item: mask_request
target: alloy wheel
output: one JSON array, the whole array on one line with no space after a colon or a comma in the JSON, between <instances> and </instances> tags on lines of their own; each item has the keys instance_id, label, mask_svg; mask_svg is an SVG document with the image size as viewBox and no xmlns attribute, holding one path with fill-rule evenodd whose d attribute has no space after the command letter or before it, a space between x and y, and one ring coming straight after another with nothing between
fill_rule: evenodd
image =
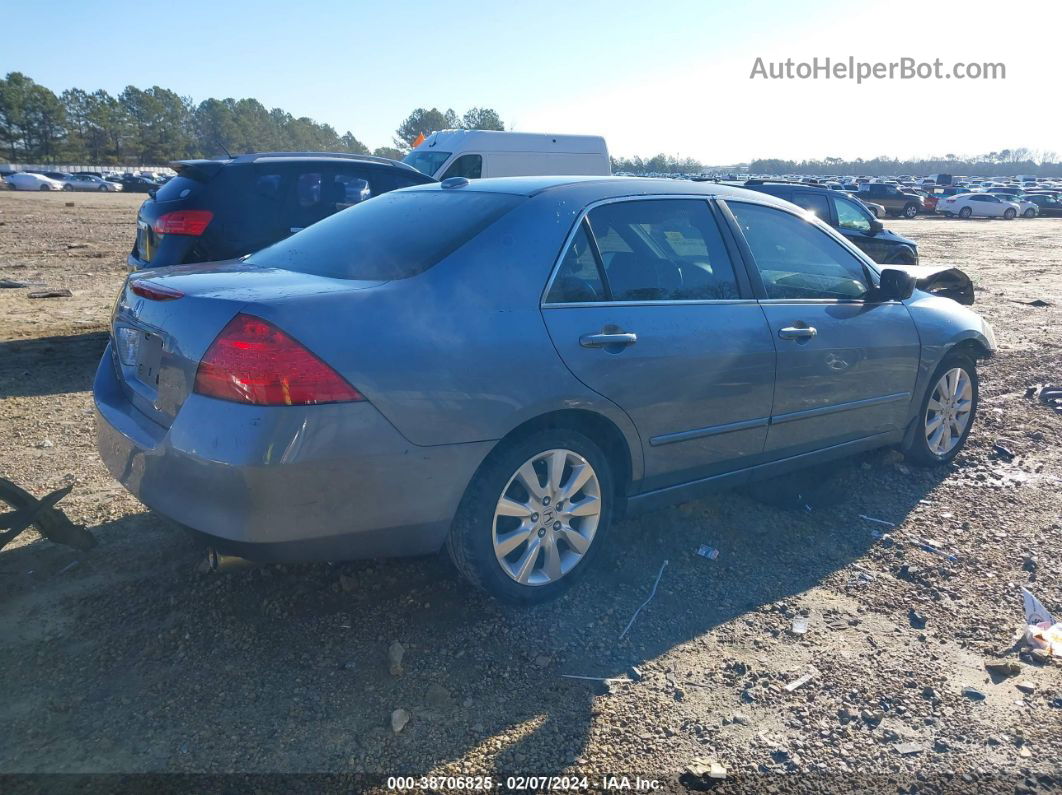
<instances>
[{"instance_id":1,"label":"alloy wheel","mask_svg":"<svg viewBox=\"0 0 1062 795\"><path fill-rule=\"evenodd\" d=\"M496 505L492 528L492 539L495 556L505 574L521 585L540 586L555 582L573 570L587 553L593 541L601 517L602 497L599 478L588 460L576 452L565 449L551 449L532 456L509 479Z\"/></svg>"},{"instance_id":2,"label":"alloy wheel","mask_svg":"<svg viewBox=\"0 0 1062 795\"><path fill-rule=\"evenodd\" d=\"M933 389L927 405L924 427L928 447L935 455L946 456L959 444L971 420L973 405L973 386L970 376L964 369L956 367L949 370L942 375Z\"/></svg>"}]
</instances>

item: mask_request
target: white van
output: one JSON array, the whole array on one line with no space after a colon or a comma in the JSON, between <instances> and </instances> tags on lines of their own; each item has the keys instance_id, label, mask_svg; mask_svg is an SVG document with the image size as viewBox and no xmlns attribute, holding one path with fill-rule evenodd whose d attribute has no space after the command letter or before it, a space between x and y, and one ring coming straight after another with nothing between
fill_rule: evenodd
<instances>
[{"instance_id":1,"label":"white van","mask_svg":"<svg viewBox=\"0 0 1062 795\"><path fill-rule=\"evenodd\" d=\"M423 173L441 180L457 176L472 179L494 177L555 175L611 175L611 163L604 138L599 136L542 134L504 131L458 130L445 130L433 133L402 160Z\"/></svg>"}]
</instances>

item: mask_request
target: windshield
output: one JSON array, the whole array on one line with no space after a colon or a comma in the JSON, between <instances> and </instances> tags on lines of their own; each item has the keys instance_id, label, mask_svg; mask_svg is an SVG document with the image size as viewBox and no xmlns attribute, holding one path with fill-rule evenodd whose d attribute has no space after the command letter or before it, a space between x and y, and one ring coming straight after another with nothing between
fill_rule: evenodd
<instances>
[{"instance_id":1,"label":"windshield","mask_svg":"<svg viewBox=\"0 0 1062 795\"><path fill-rule=\"evenodd\" d=\"M521 196L489 192L437 191L394 191L351 207L316 223L290 237L252 255L245 260L249 264L343 279L374 280L402 279L421 273L454 251L525 199Z\"/></svg>"},{"instance_id":2,"label":"windshield","mask_svg":"<svg viewBox=\"0 0 1062 795\"><path fill-rule=\"evenodd\" d=\"M446 161L451 156L450 152L419 150L414 150L405 157L402 162L409 164L421 172L429 176L433 176Z\"/></svg>"}]
</instances>

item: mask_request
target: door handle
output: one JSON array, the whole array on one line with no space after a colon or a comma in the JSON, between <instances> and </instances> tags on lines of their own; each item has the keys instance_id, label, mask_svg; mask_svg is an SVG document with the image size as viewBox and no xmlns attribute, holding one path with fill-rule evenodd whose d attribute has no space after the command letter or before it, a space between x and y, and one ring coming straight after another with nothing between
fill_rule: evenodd
<instances>
[{"instance_id":1,"label":"door handle","mask_svg":"<svg viewBox=\"0 0 1062 795\"><path fill-rule=\"evenodd\" d=\"M792 326L781 328L778 332L778 336L782 339L797 340L814 338L817 334L817 330L813 327L804 326L798 327Z\"/></svg>"},{"instance_id":2,"label":"door handle","mask_svg":"<svg viewBox=\"0 0 1062 795\"><path fill-rule=\"evenodd\" d=\"M629 346L637 343L637 334L625 332L623 333L595 333L582 335L579 341L581 346L587 348L598 348L610 346Z\"/></svg>"}]
</instances>

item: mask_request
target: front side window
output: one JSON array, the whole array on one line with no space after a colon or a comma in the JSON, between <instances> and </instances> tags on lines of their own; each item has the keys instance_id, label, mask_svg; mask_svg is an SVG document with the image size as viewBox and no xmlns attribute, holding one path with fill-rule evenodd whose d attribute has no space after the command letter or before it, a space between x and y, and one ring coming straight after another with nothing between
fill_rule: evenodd
<instances>
[{"instance_id":1,"label":"front side window","mask_svg":"<svg viewBox=\"0 0 1062 795\"><path fill-rule=\"evenodd\" d=\"M831 196L838 218L838 224L840 228L866 233L870 231L871 225L869 214L861 209L851 201L837 196Z\"/></svg>"},{"instance_id":2,"label":"front side window","mask_svg":"<svg viewBox=\"0 0 1062 795\"><path fill-rule=\"evenodd\" d=\"M439 180L455 177L463 177L469 179L480 179L482 172L482 156L477 154L467 154L459 157L448 167L446 171Z\"/></svg>"},{"instance_id":3,"label":"front side window","mask_svg":"<svg viewBox=\"0 0 1062 795\"><path fill-rule=\"evenodd\" d=\"M705 201L694 199L619 201L590 210L588 220L598 247L612 301L672 300L708 300L737 299L739 295L733 267L715 221Z\"/></svg>"},{"instance_id":4,"label":"front side window","mask_svg":"<svg viewBox=\"0 0 1062 795\"><path fill-rule=\"evenodd\" d=\"M773 208L741 202L728 202L754 257L769 299L862 299L869 289L867 276L861 261L824 231L792 214Z\"/></svg>"}]
</instances>

